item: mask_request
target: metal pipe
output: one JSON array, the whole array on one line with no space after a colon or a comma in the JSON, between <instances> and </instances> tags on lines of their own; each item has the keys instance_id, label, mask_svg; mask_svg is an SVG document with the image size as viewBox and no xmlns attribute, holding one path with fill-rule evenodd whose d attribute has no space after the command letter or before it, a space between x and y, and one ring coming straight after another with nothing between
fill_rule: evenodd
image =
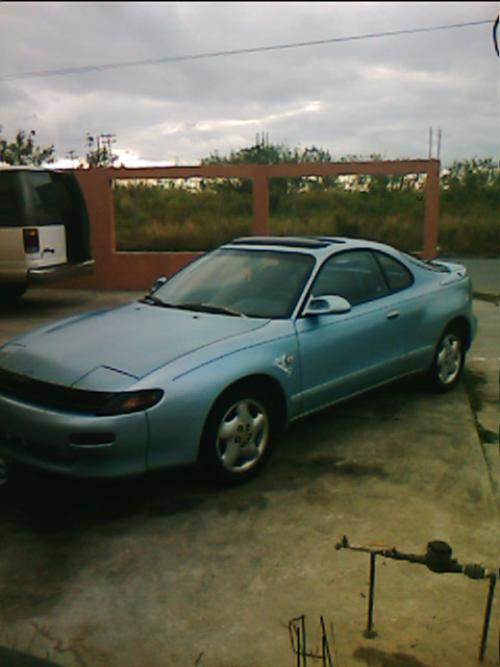
<instances>
[{"instance_id":1,"label":"metal pipe","mask_svg":"<svg viewBox=\"0 0 500 667\"><path fill-rule=\"evenodd\" d=\"M367 627L363 635L367 638L373 638L377 635L373 628L374 602L375 579L376 569L376 553L370 553L370 576L369 589L368 612Z\"/></svg>"},{"instance_id":2,"label":"metal pipe","mask_svg":"<svg viewBox=\"0 0 500 667\"><path fill-rule=\"evenodd\" d=\"M479 661L483 662L487 644L489 626L496 583L496 574L490 574L488 579L490 579L484 619L483 626L479 657Z\"/></svg>"},{"instance_id":3,"label":"metal pipe","mask_svg":"<svg viewBox=\"0 0 500 667\"><path fill-rule=\"evenodd\" d=\"M302 641L303 645L303 663L304 667L307 667L307 647L306 632L305 619L305 615L302 615L301 618Z\"/></svg>"},{"instance_id":4,"label":"metal pipe","mask_svg":"<svg viewBox=\"0 0 500 667\"><path fill-rule=\"evenodd\" d=\"M328 634L326 628L325 622L323 616L320 616L320 620L322 631L322 653L323 667L334 667L334 661L330 649L328 639ZM331 628L331 638L333 643L334 638L333 629L333 625Z\"/></svg>"}]
</instances>

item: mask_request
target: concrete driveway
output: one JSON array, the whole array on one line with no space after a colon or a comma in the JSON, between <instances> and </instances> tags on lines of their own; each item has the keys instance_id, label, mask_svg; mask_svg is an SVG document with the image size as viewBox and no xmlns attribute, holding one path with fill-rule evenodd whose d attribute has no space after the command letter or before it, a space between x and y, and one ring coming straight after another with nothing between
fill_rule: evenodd
<instances>
[{"instance_id":1,"label":"concrete driveway","mask_svg":"<svg viewBox=\"0 0 500 667\"><path fill-rule=\"evenodd\" d=\"M435 575L422 566L380 558L377 574L374 639L364 639L368 585L368 556L334 548L345 533L353 543L383 545L422 554L430 539L449 541L459 562L480 562L498 568L498 515L492 488L492 474L477 429L479 411L484 402L484 379L490 355L472 348L468 384L475 412L463 384L450 395L431 395L419 381L403 382L351 401L293 425L279 443L268 466L259 478L241 488L214 490L188 470L155 473L140 479L100 484L67 480L19 468L0 491L0 646L29 653L67 667L277 667L294 665L286 622L305 613L310 648L319 646L319 615L334 627L335 666L439 667L476 665L488 583L450 574ZM0 315L0 342L46 321L84 310L129 301L135 294L32 289L21 303ZM499 612L495 603L485 665L497 665ZM480 318L494 327L496 305L480 303Z\"/></svg>"}]
</instances>

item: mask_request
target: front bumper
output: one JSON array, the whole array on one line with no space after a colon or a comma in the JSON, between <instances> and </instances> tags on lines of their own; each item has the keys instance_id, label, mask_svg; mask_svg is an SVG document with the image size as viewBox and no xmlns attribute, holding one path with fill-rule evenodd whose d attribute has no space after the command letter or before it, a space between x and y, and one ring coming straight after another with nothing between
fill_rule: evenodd
<instances>
[{"instance_id":1,"label":"front bumper","mask_svg":"<svg viewBox=\"0 0 500 667\"><path fill-rule=\"evenodd\" d=\"M17 460L47 470L71 476L92 478L128 476L145 472L149 437L146 413L141 412L124 415L102 417L47 409L0 395L0 457ZM112 438L102 444L77 444L71 441L91 440L95 434L112 434Z\"/></svg>"}]
</instances>

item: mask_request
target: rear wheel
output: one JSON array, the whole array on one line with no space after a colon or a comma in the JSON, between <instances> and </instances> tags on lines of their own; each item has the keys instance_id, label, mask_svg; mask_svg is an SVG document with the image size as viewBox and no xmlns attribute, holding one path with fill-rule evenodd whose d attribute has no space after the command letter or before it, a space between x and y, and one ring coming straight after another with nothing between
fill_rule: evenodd
<instances>
[{"instance_id":1,"label":"rear wheel","mask_svg":"<svg viewBox=\"0 0 500 667\"><path fill-rule=\"evenodd\" d=\"M463 369L465 358L465 340L460 330L455 327L450 327L443 334L437 346L432 366L429 372L429 378L433 386L437 391L444 392L449 391L455 387L459 381Z\"/></svg>"},{"instance_id":2,"label":"rear wheel","mask_svg":"<svg viewBox=\"0 0 500 667\"><path fill-rule=\"evenodd\" d=\"M0 487L7 483L8 477L8 465L6 460L2 458L0 458Z\"/></svg>"},{"instance_id":3,"label":"rear wheel","mask_svg":"<svg viewBox=\"0 0 500 667\"><path fill-rule=\"evenodd\" d=\"M27 289L26 285L21 283L19 284L8 284L0 286L0 304L5 302L10 303L14 302L21 298Z\"/></svg>"},{"instance_id":4,"label":"rear wheel","mask_svg":"<svg viewBox=\"0 0 500 667\"><path fill-rule=\"evenodd\" d=\"M270 453L272 441L275 431L276 414L271 401L261 387L248 385L231 389L221 396L214 406L207 421L202 439L200 453L200 461L204 469L213 478L225 483L238 483L254 476L264 465Z\"/></svg>"}]
</instances>

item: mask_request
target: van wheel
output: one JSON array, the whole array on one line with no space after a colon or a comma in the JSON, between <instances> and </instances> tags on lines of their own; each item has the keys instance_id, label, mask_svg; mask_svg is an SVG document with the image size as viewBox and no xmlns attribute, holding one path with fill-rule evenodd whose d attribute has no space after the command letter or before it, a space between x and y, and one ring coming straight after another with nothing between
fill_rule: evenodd
<instances>
[{"instance_id":1,"label":"van wheel","mask_svg":"<svg viewBox=\"0 0 500 667\"><path fill-rule=\"evenodd\" d=\"M22 297L26 291L27 287L25 284L9 284L0 286L0 304L5 302L10 303L16 301Z\"/></svg>"}]
</instances>

